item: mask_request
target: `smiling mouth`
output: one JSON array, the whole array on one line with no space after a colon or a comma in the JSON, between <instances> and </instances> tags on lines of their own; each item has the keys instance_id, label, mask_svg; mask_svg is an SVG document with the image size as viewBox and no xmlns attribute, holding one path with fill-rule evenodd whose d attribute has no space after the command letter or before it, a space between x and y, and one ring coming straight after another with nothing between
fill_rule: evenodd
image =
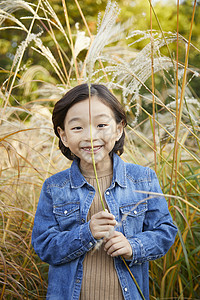
<instances>
[{"instance_id":1,"label":"smiling mouth","mask_svg":"<svg viewBox=\"0 0 200 300\"><path fill-rule=\"evenodd\" d=\"M92 147L82 147L82 148L85 152L92 153ZM93 152L96 153L103 147L101 146L93 146Z\"/></svg>"}]
</instances>

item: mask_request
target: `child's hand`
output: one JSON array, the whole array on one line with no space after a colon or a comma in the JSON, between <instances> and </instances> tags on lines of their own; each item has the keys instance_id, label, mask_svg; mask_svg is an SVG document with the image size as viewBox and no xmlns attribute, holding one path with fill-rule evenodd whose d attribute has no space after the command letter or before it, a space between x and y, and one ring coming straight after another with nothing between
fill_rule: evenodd
<instances>
[{"instance_id":1,"label":"child's hand","mask_svg":"<svg viewBox=\"0 0 200 300\"><path fill-rule=\"evenodd\" d=\"M91 218L90 225L89 223L90 229L92 234L95 239L100 239L105 237L114 227L116 225L116 221L114 216L106 210L107 211L103 211L96 213L98 214L94 214Z\"/></svg>"},{"instance_id":2,"label":"child's hand","mask_svg":"<svg viewBox=\"0 0 200 300\"><path fill-rule=\"evenodd\" d=\"M105 239L105 241L104 250L108 253L106 254L113 256L111 257L122 256L127 260L132 258L132 248L129 242L126 238L122 233L117 231L113 231L109 236L109 237Z\"/></svg>"}]
</instances>

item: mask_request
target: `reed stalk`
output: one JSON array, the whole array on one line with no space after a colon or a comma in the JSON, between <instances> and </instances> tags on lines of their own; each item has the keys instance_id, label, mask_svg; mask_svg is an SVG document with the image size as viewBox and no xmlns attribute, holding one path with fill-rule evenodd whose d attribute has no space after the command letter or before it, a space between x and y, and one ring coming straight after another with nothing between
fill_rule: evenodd
<instances>
[{"instance_id":1,"label":"reed stalk","mask_svg":"<svg viewBox=\"0 0 200 300\"><path fill-rule=\"evenodd\" d=\"M176 50L176 115L177 117L178 115L178 103L179 95L178 91L179 87L178 72L179 54L179 0L177 0L177 33ZM173 161L173 165L175 164L176 166L175 158L176 156L174 151ZM172 192L172 188L173 180L171 180L170 187L170 193ZM178 126L178 118L176 117L176 129ZM173 179L173 176L174 168L172 168L171 178ZM175 192L177 189L177 182L176 180L175 187ZM169 200L169 205L170 203L170 198ZM174 146L177 147L176 145ZM176 144L176 142L174 143Z\"/></svg>"},{"instance_id":2,"label":"reed stalk","mask_svg":"<svg viewBox=\"0 0 200 300\"><path fill-rule=\"evenodd\" d=\"M62 2L65 18L66 23L69 35L71 45L71 49L73 61L75 67L75 71L77 82L80 83L80 81L78 69L77 62L74 51L73 39L72 37L71 28L70 26L68 13L66 5L65 0L62 0Z\"/></svg>"},{"instance_id":3,"label":"reed stalk","mask_svg":"<svg viewBox=\"0 0 200 300\"><path fill-rule=\"evenodd\" d=\"M152 30L153 30L152 19L152 9L151 0L150 1L150 21L151 41L151 73L152 93L152 101L153 119L153 134L154 152L154 161L155 171L157 174L157 159L156 155L157 151L156 140L155 134L156 136L155 127L155 98L154 93L155 95L154 78L154 40Z\"/></svg>"},{"instance_id":4,"label":"reed stalk","mask_svg":"<svg viewBox=\"0 0 200 300\"><path fill-rule=\"evenodd\" d=\"M181 93L180 98L180 103L178 108L178 104L177 99L176 101L176 113L177 113L176 117L176 121L175 140L174 151L173 164L172 173L174 168L175 173L175 194L177 190L177 181L178 163L178 140L179 136L181 119L182 115L184 99L185 95L185 89L186 83L187 69L189 56L189 52L192 34L192 29L194 21L195 10L196 6L196 0L194 2L192 17L191 21L191 25L189 35L189 39L188 41L186 54L185 61L184 71L182 83ZM176 99L179 97L178 96L178 95L177 93ZM180 13L177 13L177 17L179 14ZM177 71L178 69L178 64L177 66ZM178 76L176 80L178 81ZM175 84L178 85L178 83ZM177 29L178 31L178 26Z\"/></svg>"},{"instance_id":5,"label":"reed stalk","mask_svg":"<svg viewBox=\"0 0 200 300\"><path fill-rule=\"evenodd\" d=\"M75 0L75 2L80 13L80 14L85 26L89 36L90 36L91 39L92 37L92 35L88 26L87 22L80 6L77 0Z\"/></svg>"},{"instance_id":6,"label":"reed stalk","mask_svg":"<svg viewBox=\"0 0 200 300\"><path fill-rule=\"evenodd\" d=\"M90 131L91 147L91 154L93 166L95 177L97 185L99 195L103 210L105 211L105 207L103 201L102 195L99 184L97 172L96 167L94 155L93 141L92 134L92 123L91 106L91 87L90 83L88 83L89 93L89 119Z\"/></svg>"},{"instance_id":7,"label":"reed stalk","mask_svg":"<svg viewBox=\"0 0 200 300\"><path fill-rule=\"evenodd\" d=\"M3 298L6 286L7 280L7 270L6 261L1 250L0 249L0 253L1 259L3 263L3 268L4 276L2 290L0 296L0 300L3 300Z\"/></svg>"},{"instance_id":8,"label":"reed stalk","mask_svg":"<svg viewBox=\"0 0 200 300\"><path fill-rule=\"evenodd\" d=\"M165 42L165 44L167 48L172 64L174 65L174 61L172 56L171 54L171 50L170 52L169 46L166 39L165 35L163 31L159 20L152 4L152 1L150 0L148 0L150 5L151 9L152 10L155 17L160 30L162 35Z\"/></svg>"},{"instance_id":9,"label":"reed stalk","mask_svg":"<svg viewBox=\"0 0 200 300\"><path fill-rule=\"evenodd\" d=\"M58 43L55 35L51 24L47 16L45 9L43 10L47 20L50 30L50 31L47 29L52 38L55 43L58 54L62 65L62 67L64 71L67 82L68 83L69 83L69 79L68 72L67 72L63 57L60 49L60 45Z\"/></svg>"}]
</instances>

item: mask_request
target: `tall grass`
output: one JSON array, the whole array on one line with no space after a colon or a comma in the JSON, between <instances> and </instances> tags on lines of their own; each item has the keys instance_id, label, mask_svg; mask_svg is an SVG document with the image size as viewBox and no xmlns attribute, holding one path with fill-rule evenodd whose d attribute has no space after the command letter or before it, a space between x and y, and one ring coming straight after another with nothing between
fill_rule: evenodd
<instances>
[{"instance_id":1,"label":"tall grass","mask_svg":"<svg viewBox=\"0 0 200 300\"><path fill-rule=\"evenodd\" d=\"M8 0L0 3L1 30L9 31L13 27L23 38L17 48L11 69L0 71L3 79L1 90L1 130L0 134L1 158L0 241L0 299L41 299L45 297L48 266L37 258L31 245L31 232L41 186L45 178L71 165L59 152L51 123L51 112L53 104L69 89L78 83L85 82L103 83L114 92L126 109L128 118L125 150L123 160L144 165L155 169L169 205L170 212L179 229L179 232L174 245L164 258L150 263L150 289L151 299L200 299L199 272L200 236L199 203L200 194L199 141L199 100L189 85L193 79L199 78L199 71L188 66L190 51L200 51L191 44L192 31L196 2L195 0L189 36L183 37L177 33L165 32L161 27L154 8L149 4L151 19L149 31L140 31L132 27L131 19L123 24L118 23L119 9L118 4L109 2L103 17L98 20L97 33L90 32L86 19L77 0L75 2L86 31L84 32L70 25L69 13L65 0L62 1L65 24L61 23L48 0L38 1L36 6L25 1ZM42 66L35 64L28 67L26 54L30 52L33 58L42 57L45 62ZM178 52L186 46L185 61L179 61ZM160 31L154 31L152 23L154 17L159 24ZM136 44L142 41L145 45L141 51L136 50ZM175 59L171 51L174 44L178 51ZM17 14L23 8L24 18L18 19ZM46 40L51 41L52 48L47 46ZM179 12L179 1L177 7L177 17ZM64 43L59 43L61 35Z\"/></svg>"}]
</instances>

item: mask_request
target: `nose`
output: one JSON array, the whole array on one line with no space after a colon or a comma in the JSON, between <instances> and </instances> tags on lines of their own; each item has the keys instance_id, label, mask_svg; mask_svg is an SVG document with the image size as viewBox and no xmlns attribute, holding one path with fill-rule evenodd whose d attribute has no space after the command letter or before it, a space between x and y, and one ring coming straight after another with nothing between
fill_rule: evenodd
<instances>
[{"instance_id":1,"label":"nose","mask_svg":"<svg viewBox=\"0 0 200 300\"><path fill-rule=\"evenodd\" d=\"M91 136L93 141L98 139L98 132L95 126L89 125L87 129L85 129L85 133L84 138L86 141L91 141Z\"/></svg>"}]
</instances>

